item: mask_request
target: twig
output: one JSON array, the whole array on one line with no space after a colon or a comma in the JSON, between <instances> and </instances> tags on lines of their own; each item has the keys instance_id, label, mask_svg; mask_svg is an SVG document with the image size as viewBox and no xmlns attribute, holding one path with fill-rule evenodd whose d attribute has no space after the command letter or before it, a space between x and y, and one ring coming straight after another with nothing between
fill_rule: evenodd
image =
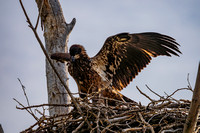
<instances>
[{"instance_id":1,"label":"twig","mask_svg":"<svg viewBox=\"0 0 200 133\"><path fill-rule=\"evenodd\" d=\"M34 127L38 125L38 120L36 123L31 126L27 129L21 132L22 133L27 133L31 131Z\"/></svg>"},{"instance_id":2,"label":"twig","mask_svg":"<svg viewBox=\"0 0 200 133\"><path fill-rule=\"evenodd\" d=\"M140 131L144 128L140 127L135 127L133 128L127 128L122 130L122 133L125 133L133 131Z\"/></svg>"},{"instance_id":3,"label":"twig","mask_svg":"<svg viewBox=\"0 0 200 133\"><path fill-rule=\"evenodd\" d=\"M109 129L109 128L113 126L114 126L114 124L110 124L102 130L102 133L106 133L107 130L111 132L115 132Z\"/></svg>"},{"instance_id":4,"label":"twig","mask_svg":"<svg viewBox=\"0 0 200 133\"><path fill-rule=\"evenodd\" d=\"M150 88L149 86L145 85L150 91L159 97L161 98L159 99L164 99L164 97L159 95L159 94L155 92L151 89Z\"/></svg>"},{"instance_id":5,"label":"twig","mask_svg":"<svg viewBox=\"0 0 200 133\"><path fill-rule=\"evenodd\" d=\"M37 109L35 109L35 112L37 112L41 115L44 116L44 111L43 113Z\"/></svg>"},{"instance_id":6,"label":"twig","mask_svg":"<svg viewBox=\"0 0 200 133\"><path fill-rule=\"evenodd\" d=\"M188 72L187 79L189 91L190 89L193 93L193 90L189 80L189 74Z\"/></svg>"},{"instance_id":7,"label":"twig","mask_svg":"<svg viewBox=\"0 0 200 133\"><path fill-rule=\"evenodd\" d=\"M152 133L156 133L155 132L153 128L149 123L145 121L141 113L139 111L138 114L143 123L149 127Z\"/></svg>"},{"instance_id":8,"label":"twig","mask_svg":"<svg viewBox=\"0 0 200 133\"><path fill-rule=\"evenodd\" d=\"M161 128L162 129L158 132L161 133L165 133L162 131L166 131L167 129L171 129L171 128L176 126L177 127L184 125L181 123L171 123L173 124L169 124ZM179 128L178 129L179 131ZM189 133L189 132L188 131L188 133ZM190 131L190 133L191 133L191 132Z\"/></svg>"},{"instance_id":9,"label":"twig","mask_svg":"<svg viewBox=\"0 0 200 133\"><path fill-rule=\"evenodd\" d=\"M195 133L199 133L200 127L200 126L197 126L196 131L195 129Z\"/></svg>"},{"instance_id":10,"label":"twig","mask_svg":"<svg viewBox=\"0 0 200 133\"><path fill-rule=\"evenodd\" d=\"M168 114L166 114L160 119L159 123L160 125L162 121L170 115Z\"/></svg>"},{"instance_id":11,"label":"twig","mask_svg":"<svg viewBox=\"0 0 200 133\"><path fill-rule=\"evenodd\" d=\"M21 108L19 107L15 107L18 109L22 110L26 109L35 108L47 106L61 106L65 107L74 106L71 104L40 104L38 105L34 105L26 107Z\"/></svg>"},{"instance_id":12,"label":"twig","mask_svg":"<svg viewBox=\"0 0 200 133\"><path fill-rule=\"evenodd\" d=\"M147 95L141 91L138 87L137 85L136 87L140 93L150 100L152 102L156 101L152 99Z\"/></svg>"},{"instance_id":13,"label":"twig","mask_svg":"<svg viewBox=\"0 0 200 133\"><path fill-rule=\"evenodd\" d=\"M26 109L28 113L32 115L35 119L36 120L38 121L39 119L32 113L34 112L31 112L27 109ZM20 106L24 107L24 105L19 102L19 101L14 98L12 99L17 102Z\"/></svg>"},{"instance_id":14,"label":"twig","mask_svg":"<svg viewBox=\"0 0 200 133\"><path fill-rule=\"evenodd\" d=\"M166 99L172 96L179 91L184 90L190 90L191 92L191 89L187 88L178 88L180 89L176 89L172 94L166 96L168 97ZM193 92L193 91L192 90L192 92Z\"/></svg>"},{"instance_id":15,"label":"twig","mask_svg":"<svg viewBox=\"0 0 200 133\"><path fill-rule=\"evenodd\" d=\"M172 129L164 130L160 133L177 133L177 132L182 130L183 129L179 128L174 130Z\"/></svg>"},{"instance_id":16,"label":"twig","mask_svg":"<svg viewBox=\"0 0 200 133\"><path fill-rule=\"evenodd\" d=\"M169 101L166 102L162 100L162 103L156 106L153 106L152 109L161 109L165 107L166 107L172 103L173 102Z\"/></svg>"},{"instance_id":17,"label":"twig","mask_svg":"<svg viewBox=\"0 0 200 133\"><path fill-rule=\"evenodd\" d=\"M114 119L109 119L109 121L110 123L114 123L119 121L124 120L130 117L131 116L121 116L123 117L112 118Z\"/></svg>"},{"instance_id":18,"label":"twig","mask_svg":"<svg viewBox=\"0 0 200 133\"><path fill-rule=\"evenodd\" d=\"M71 132L73 133L77 133L80 128L82 128L83 124L84 126L85 121L81 122L81 123L76 129Z\"/></svg>"},{"instance_id":19,"label":"twig","mask_svg":"<svg viewBox=\"0 0 200 133\"><path fill-rule=\"evenodd\" d=\"M98 111L96 123L97 133L100 133L101 131L99 128L99 121L101 120L99 120L101 112L100 113L100 108Z\"/></svg>"},{"instance_id":20,"label":"twig","mask_svg":"<svg viewBox=\"0 0 200 133\"><path fill-rule=\"evenodd\" d=\"M42 0L41 6L40 6L38 15L35 27L34 29L36 30L38 26L40 15L41 17L41 13L43 8L44 0Z\"/></svg>"},{"instance_id":21,"label":"twig","mask_svg":"<svg viewBox=\"0 0 200 133\"><path fill-rule=\"evenodd\" d=\"M30 105L25 89L25 86L24 86L19 78L18 79L18 80L21 86L25 97L28 105L29 107ZM30 107L30 111L33 115L33 112Z\"/></svg>"},{"instance_id":22,"label":"twig","mask_svg":"<svg viewBox=\"0 0 200 133\"><path fill-rule=\"evenodd\" d=\"M176 99L171 96L173 95L169 95L165 92L164 92L167 97L166 99L169 99L170 98L175 101L179 103L179 100L176 100Z\"/></svg>"},{"instance_id":23,"label":"twig","mask_svg":"<svg viewBox=\"0 0 200 133\"><path fill-rule=\"evenodd\" d=\"M159 113L157 113L153 115L148 121L148 123L155 117L161 114Z\"/></svg>"}]
</instances>

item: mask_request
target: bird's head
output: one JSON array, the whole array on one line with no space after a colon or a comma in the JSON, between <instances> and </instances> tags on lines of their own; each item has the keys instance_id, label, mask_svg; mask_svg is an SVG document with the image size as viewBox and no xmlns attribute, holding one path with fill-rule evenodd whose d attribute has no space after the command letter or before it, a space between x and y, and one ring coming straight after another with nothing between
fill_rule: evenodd
<instances>
[{"instance_id":1,"label":"bird's head","mask_svg":"<svg viewBox=\"0 0 200 133\"><path fill-rule=\"evenodd\" d=\"M88 58L88 54L87 56L85 48L81 45L75 44L71 46L69 52L70 52L71 60L73 63L76 59L77 60L81 58L86 58L84 57Z\"/></svg>"},{"instance_id":2,"label":"bird's head","mask_svg":"<svg viewBox=\"0 0 200 133\"><path fill-rule=\"evenodd\" d=\"M69 61L74 62L79 59L89 58L87 54L86 55L86 51L85 48L81 45L75 44L71 46L69 52L70 53L55 53L51 55L51 59L53 59L63 63L66 61L68 62Z\"/></svg>"}]
</instances>

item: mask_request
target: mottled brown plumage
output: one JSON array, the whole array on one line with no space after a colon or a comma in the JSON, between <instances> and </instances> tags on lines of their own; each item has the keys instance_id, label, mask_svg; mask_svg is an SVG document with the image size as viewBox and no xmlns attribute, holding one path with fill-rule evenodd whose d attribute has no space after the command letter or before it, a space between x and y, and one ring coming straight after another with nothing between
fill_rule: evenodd
<instances>
[{"instance_id":1,"label":"mottled brown plumage","mask_svg":"<svg viewBox=\"0 0 200 133\"><path fill-rule=\"evenodd\" d=\"M146 65L150 63L151 57L156 57L160 55L164 55L169 56L174 55L178 56L178 53L181 53L178 48L179 44L171 37L157 33L147 32L148 33L131 34L127 33L123 33L112 36L107 38L103 46L96 56L90 58L82 45L72 45L70 49L69 53L57 53L52 55L52 58L59 61L69 61L69 71L70 75L74 78L78 86L81 98L87 95L92 93L97 94L101 96L112 98L120 100L131 101L121 94L119 92L129 84L135 77Z\"/></svg>"}]
</instances>

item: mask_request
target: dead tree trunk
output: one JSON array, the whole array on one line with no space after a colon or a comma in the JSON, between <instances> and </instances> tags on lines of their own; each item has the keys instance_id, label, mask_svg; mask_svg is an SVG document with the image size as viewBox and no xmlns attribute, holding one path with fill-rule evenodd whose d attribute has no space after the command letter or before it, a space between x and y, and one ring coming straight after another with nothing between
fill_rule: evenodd
<instances>
[{"instance_id":1,"label":"dead tree trunk","mask_svg":"<svg viewBox=\"0 0 200 133\"><path fill-rule=\"evenodd\" d=\"M196 128L197 121L199 116L200 108L200 62L199 65L197 75L195 86L193 94L192 102L191 103L189 113L184 126L184 130L183 133L194 133Z\"/></svg>"},{"instance_id":2,"label":"dead tree trunk","mask_svg":"<svg viewBox=\"0 0 200 133\"><path fill-rule=\"evenodd\" d=\"M0 133L4 133L3 129L0 123Z\"/></svg>"},{"instance_id":3,"label":"dead tree trunk","mask_svg":"<svg viewBox=\"0 0 200 133\"><path fill-rule=\"evenodd\" d=\"M64 18L60 4L58 0L36 0L40 14L42 27L43 27L44 33L45 42L46 50L47 51L49 55L56 52L67 52L67 43L68 37L75 23L75 19L69 24L66 23ZM48 103L51 104L67 104L70 102L70 98L66 91L64 87L60 82L60 81L55 74L48 61L46 59L46 73L47 81L48 99ZM68 84L67 77L67 66L64 64L57 62L54 61L53 63L63 80ZM50 116L52 116L65 113L70 111L70 109L65 107L51 107L49 110Z\"/></svg>"}]
</instances>

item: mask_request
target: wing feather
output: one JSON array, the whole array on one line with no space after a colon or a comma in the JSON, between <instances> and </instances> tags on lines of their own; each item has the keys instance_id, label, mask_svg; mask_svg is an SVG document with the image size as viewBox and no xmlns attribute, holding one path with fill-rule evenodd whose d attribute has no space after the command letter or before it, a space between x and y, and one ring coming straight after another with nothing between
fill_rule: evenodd
<instances>
[{"instance_id":1,"label":"wing feather","mask_svg":"<svg viewBox=\"0 0 200 133\"><path fill-rule=\"evenodd\" d=\"M112 83L112 88L119 91L121 90L128 85L143 68L149 63L152 58L150 57L156 57L160 55L164 55L169 56L174 55L178 56L178 53L181 53L178 47L180 45L173 38L166 35L164 35L157 33L151 32L147 32L145 33L134 34L124 33L118 34L114 36L107 38L103 46L96 56L94 56L91 60L95 67L99 72L104 73L104 79L105 79Z\"/></svg>"}]
</instances>

